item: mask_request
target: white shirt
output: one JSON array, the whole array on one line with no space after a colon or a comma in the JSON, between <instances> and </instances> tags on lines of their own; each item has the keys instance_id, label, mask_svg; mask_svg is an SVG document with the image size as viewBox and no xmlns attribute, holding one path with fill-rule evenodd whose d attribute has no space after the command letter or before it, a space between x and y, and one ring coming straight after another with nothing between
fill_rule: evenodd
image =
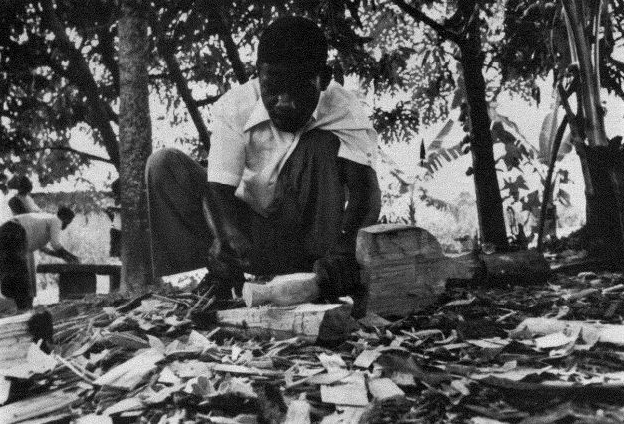
<instances>
[{"instance_id":1,"label":"white shirt","mask_svg":"<svg viewBox=\"0 0 624 424\"><path fill-rule=\"evenodd\" d=\"M258 80L254 79L229 91L214 105L213 112L211 146L208 162L208 181L237 187L236 196L251 206L257 212L263 215L274 198L275 184L280 171L288 158L295 148L302 134L313 129L329 130L341 140L338 156L365 165L374 167L376 158L377 136L362 104L356 96L333 81L321 94L319 101L310 121L303 129L294 134L278 130L272 123L261 99Z\"/></svg>"},{"instance_id":2,"label":"white shirt","mask_svg":"<svg viewBox=\"0 0 624 424\"><path fill-rule=\"evenodd\" d=\"M33 252L42 248L49 244L55 251L64 248L60 242L60 236L62 224L60 219L54 214L38 212L15 215L12 219L15 220L25 229L27 238L27 251Z\"/></svg>"}]
</instances>

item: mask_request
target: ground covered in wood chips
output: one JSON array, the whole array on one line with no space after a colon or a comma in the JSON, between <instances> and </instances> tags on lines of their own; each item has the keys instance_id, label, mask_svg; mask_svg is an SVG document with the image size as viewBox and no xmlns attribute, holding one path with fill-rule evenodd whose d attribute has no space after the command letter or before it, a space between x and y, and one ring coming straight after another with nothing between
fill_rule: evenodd
<instances>
[{"instance_id":1,"label":"ground covered in wood chips","mask_svg":"<svg viewBox=\"0 0 624 424\"><path fill-rule=\"evenodd\" d=\"M495 288L449 287L437 304L406 317L367 318L360 321L360 327L342 342L324 346L296 337L283 340L241 339L236 332L209 323L209 311L218 306L187 292L163 292L129 300L109 297L51 307L55 320L55 348L50 355L33 348L29 365L5 372L6 404L0 408L0 423L36 419L40 422L153 423L205 422L210 423L415 423L494 422L527 423L624 422L624 279L621 274L583 272L572 277L557 274L546 287Z\"/></svg>"}]
</instances>

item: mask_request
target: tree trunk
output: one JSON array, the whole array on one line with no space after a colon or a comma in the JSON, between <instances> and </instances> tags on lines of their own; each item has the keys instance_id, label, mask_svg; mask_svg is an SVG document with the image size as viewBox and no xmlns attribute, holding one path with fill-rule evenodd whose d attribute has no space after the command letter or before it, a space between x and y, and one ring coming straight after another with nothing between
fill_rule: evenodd
<instances>
[{"instance_id":1,"label":"tree trunk","mask_svg":"<svg viewBox=\"0 0 624 424\"><path fill-rule=\"evenodd\" d=\"M493 141L490 130L490 122L486 100L485 81L482 72L484 58L480 48L480 40L476 37L470 37L465 42L460 44L461 58L460 62L463 69L470 120L472 125L471 132L471 149L473 161L473 169L480 234L483 243L493 244L498 250L505 251L508 245L502 203L493 154Z\"/></svg>"},{"instance_id":2,"label":"tree trunk","mask_svg":"<svg viewBox=\"0 0 624 424\"><path fill-rule=\"evenodd\" d=\"M502 203L493 154L493 141L490 131L490 122L486 100L485 81L482 71L484 63L484 54L481 50L481 31L478 6L476 0L459 1L457 10L450 20L462 22L463 29L459 32L445 24L440 24L415 7L408 4L403 0L393 0L393 3L418 21L424 23L436 31L441 38L456 43L461 53L460 63L463 68L467 101L470 112L469 116L472 123L471 136L471 146L479 227L482 242L492 244L499 251L508 250L508 244Z\"/></svg>"},{"instance_id":3,"label":"tree trunk","mask_svg":"<svg viewBox=\"0 0 624 424\"><path fill-rule=\"evenodd\" d=\"M122 266L122 291L139 292L147 285L150 273L149 248L147 233L148 226L144 176L144 171L147 159L151 151L151 124L149 106L148 74L147 67L149 43L147 36L147 3L140 0L123 0L122 5L122 13L119 22L120 113L120 163L122 239L122 250L121 254Z\"/></svg>"},{"instance_id":4,"label":"tree trunk","mask_svg":"<svg viewBox=\"0 0 624 424\"><path fill-rule=\"evenodd\" d=\"M589 172L593 188L592 194L587 194L585 240L585 247L591 256L610 258L621 258L624 247L621 228L622 212L622 194L617 192L617 187L622 184L622 172L624 165L622 154L619 150L614 151L608 147L600 146L585 146ZM616 177L619 181L612 181Z\"/></svg>"}]
</instances>

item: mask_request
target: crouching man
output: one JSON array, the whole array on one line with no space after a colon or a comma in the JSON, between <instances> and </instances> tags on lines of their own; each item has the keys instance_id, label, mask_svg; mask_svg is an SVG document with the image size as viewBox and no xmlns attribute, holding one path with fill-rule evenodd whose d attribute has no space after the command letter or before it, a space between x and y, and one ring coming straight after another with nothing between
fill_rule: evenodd
<instances>
[{"instance_id":1,"label":"crouching man","mask_svg":"<svg viewBox=\"0 0 624 424\"><path fill-rule=\"evenodd\" d=\"M321 30L310 20L299 17L279 18L265 30L260 39L257 58L258 78L230 90L213 107L213 129L207 171L185 154L175 149L160 149L150 157L146 170L154 275L160 277L207 266L209 271L205 284L215 284L219 296L228 297L233 286L239 292L243 282L243 272L265 275L315 271L321 276L321 292L326 301L347 294L359 299L366 295L366 289L360 283L355 254L355 241L358 229L376 222L380 208L380 193L374 166L377 146L376 134L358 98L331 80L331 69L327 64L327 42Z\"/></svg>"}]
</instances>

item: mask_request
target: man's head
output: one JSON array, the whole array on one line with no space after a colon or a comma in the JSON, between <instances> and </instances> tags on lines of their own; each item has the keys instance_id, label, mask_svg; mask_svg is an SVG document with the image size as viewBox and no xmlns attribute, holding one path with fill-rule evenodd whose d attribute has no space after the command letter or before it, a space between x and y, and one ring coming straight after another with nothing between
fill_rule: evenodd
<instances>
[{"instance_id":1,"label":"man's head","mask_svg":"<svg viewBox=\"0 0 624 424\"><path fill-rule=\"evenodd\" d=\"M61 220L62 224L62 228L63 230L72 222L75 215L73 211L69 208L65 206L62 206L58 208L57 217Z\"/></svg>"},{"instance_id":2,"label":"man's head","mask_svg":"<svg viewBox=\"0 0 624 424\"><path fill-rule=\"evenodd\" d=\"M8 183L8 188L12 189L16 189L20 195L24 195L28 194L32 191L33 187L32 183L29 178L23 175L17 175L12 178Z\"/></svg>"},{"instance_id":3,"label":"man's head","mask_svg":"<svg viewBox=\"0 0 624 424\"><path fill-rule=\"evenodd\" d=\"M13 215L18 215L28 213L28 209L24 206L24 204L20 198L16 196L15 196L8 200L8 205Z\"/></svg>"},{"instance_id":4,"label":"man's head","mask_svg":"<svg viewBox=\"0 0 624 424\"><path fill-rule=\"evenodd\" d=\"M257 62L262 101L274 125L282 131L295 132L303 127L309 120L317 106L320 93L327 88L331 78L331 69L326 65L328 45L323 33L315 23L303 17L284 17L273 22L262 34L259 42Z\"/></svg>"}]
</instances>

